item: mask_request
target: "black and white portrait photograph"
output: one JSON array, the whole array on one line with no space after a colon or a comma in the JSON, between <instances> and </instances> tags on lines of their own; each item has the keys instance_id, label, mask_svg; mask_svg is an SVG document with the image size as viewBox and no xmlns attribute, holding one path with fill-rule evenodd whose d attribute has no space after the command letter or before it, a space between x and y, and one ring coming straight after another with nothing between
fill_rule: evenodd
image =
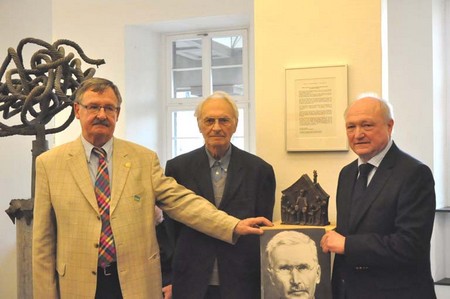
<instances>
[{"instance_id":1,"label":"black and white portrait photograph","mask_svg":"<svg viewBox=\"0 0 450 299\"><path fill-rule=\"evenodd\" d=\"M327 299L331 298L330 269L330 255L322 252L319 245L321 237L325 234L325 229L314 229L307 228L303 229L274 229L266 230L261 237L260 247L261 253L261 270L262 290L261 295L262 299Z\"/></svg>"}]
</instances>

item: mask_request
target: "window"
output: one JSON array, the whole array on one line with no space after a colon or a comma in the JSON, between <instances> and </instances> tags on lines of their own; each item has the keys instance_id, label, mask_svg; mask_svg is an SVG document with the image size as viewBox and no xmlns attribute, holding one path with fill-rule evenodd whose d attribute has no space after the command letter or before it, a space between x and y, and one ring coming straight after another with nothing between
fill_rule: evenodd
<instances>
[{"instance_id":1,"label":"window","mask_svg":"<svg viewBox=\"0 0 450 299\"><path fill-rule=\"evenodd\" d=\"M167 93L168 129L169 150L168 157L171 158L199 147L204 144L203 138L199 131L194 114L195 109L198 103L215 91L224 91L230 94L235 101L239 109L239 117L238 128L232 139L233 144L243 149L248 149L248 111L249 107L248 82L247 35L246 30L234 30L193 34L187 34L167 36L166 40L167 56Z\"/></svg>"}]
</instances>

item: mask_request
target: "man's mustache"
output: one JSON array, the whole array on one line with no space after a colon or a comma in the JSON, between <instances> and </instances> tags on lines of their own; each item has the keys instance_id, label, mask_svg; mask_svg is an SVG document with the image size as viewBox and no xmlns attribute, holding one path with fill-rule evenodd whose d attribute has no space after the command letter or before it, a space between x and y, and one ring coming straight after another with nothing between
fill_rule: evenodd
<instances>
[{"instance_id":1,"label":"man's mustache","mask_svg":"<svg viewBox=\"0 0 450 299\"><path fill-rule=\"evenodd\" d=\"M93 121L93 125L102 125L108 127L110 126L108 125L110 125L108 120L105 119L103 120L96 119Z\"/></svg>"}]
</instances>

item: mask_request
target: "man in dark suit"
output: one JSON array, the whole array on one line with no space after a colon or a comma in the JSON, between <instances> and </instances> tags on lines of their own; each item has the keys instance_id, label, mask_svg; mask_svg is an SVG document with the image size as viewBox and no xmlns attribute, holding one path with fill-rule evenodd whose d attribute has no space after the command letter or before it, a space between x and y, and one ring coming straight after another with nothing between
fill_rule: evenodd
<instances>
[{"instance_id":1,"label":"man in dark suit","mask_svg":"<svg viewBox=\"0 0 450 299\"><path fill-rule=\"evenodd\" d=\"M430 267L430 245L435 209L435 193L432 173L428 167L400 150L392 140L391 135L394 123L391 107L387 102L373 95L366 95L350 105L345 114L347 135L350 146L359 158L342 169L339 176L337 192L337 230L326 233L320 242L324 252L335 252L335 257L332 280L333 298L358 298L409 299L436 298ZM372 165L363 190L356 191L357 178L363 176L363 171L358 171L358 165L368 163Z\"/></svg>"},{"instance_id":2,"label":"man in dark suit","mask_svg":"<svg viewBox=\"0 0 450 299\"><path fill-rule=\"evenodd\" d=\"M216 92L199 104L195 113L200 131L205 139L205 146L170 160L166 165L166 175L173 177L181 184L208 199L220 209L238 218L246 218L257 214L272 219L275 193L275 178L272 166L261 159L232 145L230 141L237 128L238 118L238 109L229 95L223 92ZM230 246L224 242L216 240L187 226L172 222L168 218L166 225L176 224L167 230L175 233L176 245L173 261L172 290L174 299L186 299L221 298L225 299L260 298L260 268L259 241L258 237L240 237L235 246ZM170 289L164 288L166 294L165 298L169 298Z\"/></svg>"}]
</instances>

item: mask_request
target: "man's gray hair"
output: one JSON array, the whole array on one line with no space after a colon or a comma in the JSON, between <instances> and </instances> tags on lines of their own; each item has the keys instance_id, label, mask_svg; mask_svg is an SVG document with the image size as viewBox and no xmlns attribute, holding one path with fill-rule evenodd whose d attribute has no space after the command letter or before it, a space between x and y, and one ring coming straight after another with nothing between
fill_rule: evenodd
<instances>
[{"instance_id":1,"label":"man's gray hair","mask_svg":"<svg viewBox=\"0 0 450 299\"><path fill-rule=\"evenodd\" d=\"M200 121L203 106L206 101L213 99L222 99L229 103L233 110L234 114L235 121L237 121L239 117L239 114L238 109L235 102L228 93L227 93L223 91L216 91L201 102L197 105L194 115L197 119L197 121Z\"/></svg>"},{"instance_id":2,"label":"man's gray hair","mask_svg":"<svg viewBox=\"0 0 450 299\"><path fill-rule=\"evenodd\" d=\"M357 99L350 104L345 111L344 115L346 118L348 109L357 101L366 98L370 98L376 100L380 103L380 108L382 112L383 116L387 122L394 119L394 113L393 108L390 102L385 99L381 98L377 93L373 92L363 92L356 98Z\"/></svg>"}]
</instances>

